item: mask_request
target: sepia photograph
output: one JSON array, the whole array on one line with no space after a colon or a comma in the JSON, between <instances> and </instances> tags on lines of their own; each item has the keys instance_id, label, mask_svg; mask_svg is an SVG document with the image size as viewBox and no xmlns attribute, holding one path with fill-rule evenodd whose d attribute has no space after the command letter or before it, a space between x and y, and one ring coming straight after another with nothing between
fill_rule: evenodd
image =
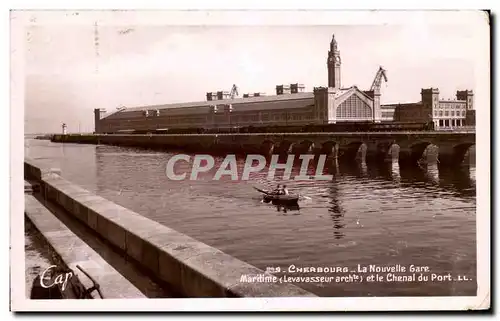
<instances>
[{"instance_id":1,"label":"sepia photograph","mask_svg":"<svg viewBox=\"0 0 500 321\"><path fill-rule=\"evenodd\" d=\"M260 311L473 310L490 308L490 12L477 10L421 11L271 11L11 10L11 122L12 148L11 217L11 309L15 311Z\"/></svg>"}]
</instances>

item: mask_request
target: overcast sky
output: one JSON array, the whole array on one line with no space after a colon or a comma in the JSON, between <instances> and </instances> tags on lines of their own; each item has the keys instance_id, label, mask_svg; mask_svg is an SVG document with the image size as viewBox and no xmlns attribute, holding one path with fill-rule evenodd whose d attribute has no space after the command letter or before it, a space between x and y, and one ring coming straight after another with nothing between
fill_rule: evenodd
<instances>
[{"instance_id":1,"label":"overcast sky","mask_svg":"<svg viewBox=\"0 0 500 321\"><path fill-rule=\"evenodd\" d=\"M308 92L315 86L327 86L326 58L332 34L335 34L342 59L342 87L356 85L362 89L369 89L379 65L387 69L388 83L382 86L382 103L420 101L420 88L439 87L443 99L453 98L457 89L476 89L474 76L477 71L477 48L475 44L479 32L484 31L465 20L449 25L416 24L410 25L318 26L188 26L148 25L132 21L127 25L114 26L101 21L98 27L98 46L95 41L93 22L63 25L38 23L26 29L25 132L59 132L62 121L67 123L70 131L93 131L93 109L99 107L110 111L119 106L134 106L204 100L206 91L229 90L234 82L239 87L240 93L260 91L273 95L275 84L304 83Z\"/></svg>"}]
</instances>

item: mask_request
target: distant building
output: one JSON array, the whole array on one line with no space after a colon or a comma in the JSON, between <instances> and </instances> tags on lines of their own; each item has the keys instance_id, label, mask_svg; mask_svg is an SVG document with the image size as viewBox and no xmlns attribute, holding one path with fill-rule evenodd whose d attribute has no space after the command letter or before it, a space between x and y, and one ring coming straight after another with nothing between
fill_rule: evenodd
<instances>
[{"instance_id":1,"label":"distant building","mask_svg":"<svg viewBox=\"0 0 500 321\"><path fill-rule=\"evenodd\" d=\"M465 122L466 126L475 126L476 124L476 114L474 109L470 110L467 110L466 115L466 117Z\"/></svg>"},{"instance_id":2,"label":"distant building","mask_svg":"<svg viewBox=\"0 0 500 321\"><path fill-rule=\"evenodd\" d=\"M103 110L95 109L95 132L109 133L131 131L141 131L192 128L228 128L251 126L279 126L341 123L346 122L379 122L394 121L414 123L432 121L439 128L458 127L472 122L475 117L470 114L473 109L473 91L458 91L456 101L439 101L439 89L422 89L422 102L407 104L380 105L380 82L387 77L381 66L370 90L360 90L356 86L341 87L341 58L337 42L333 35L326 60L328 72L327 87L315 87L312 92L306 92L304 84L298 83L276 85L276 94L267 96L262 93L244 93L242 98L237 98L238 92L235 84L231 91L213 91L206 93L206 100L202 101L150 106L129 107L105 114Z\"/></svg>"},{"instance_id":3,"label":"distant building","mask_svg":"<svg viewBox=\"0 0 500 321\"><path fill-rule=\"evenodd\" d=\"M459 127L475 125L475 112L473 102L473 90L456 91L456 100L440 100L439 95L439 89L435 88L422 89L421 94L422 98L420 102L412 103L381 105L382 115L382 121L409 122L433 122L436 129L449 129Z\"/></svg>"},{"instance_id":4,"label":"distant building","mask_svg":"<svg viewBox=\"0 0 500 321\"><path fill-rule=\"evenodd\" d=\"M382 122L386 122L390 121L390 122L394 121L394 117L395 111L397 105L393 105L381 105L381 120Z\"/></svg>"}]
</instances>

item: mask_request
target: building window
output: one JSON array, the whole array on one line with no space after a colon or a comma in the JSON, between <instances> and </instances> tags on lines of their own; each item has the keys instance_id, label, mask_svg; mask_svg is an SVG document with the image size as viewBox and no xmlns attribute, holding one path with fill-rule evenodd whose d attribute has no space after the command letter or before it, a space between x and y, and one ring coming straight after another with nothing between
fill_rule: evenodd
<instances>
[{"instance_id":1,"label":"building window","mask_svg":"<svg viewBox=\"0 0 500 321\"><path fill-rule=\"evenodd\" d=\"M439 116L443 117L441 116L443 116L443 112L441 109L439 112Z\"/></svg>"},{"instance_id":2,"label":"building window","mask_svg":"<svg viewBox=\"0 0 500 321\"><path fill-rule=\"evenodd\" d=\"M449 116L449 111L446 110L444 115L447 116Z\"/></svg>"},{"instance_id":3,"label":"building window","mask_svg":"<svg viewBox=\"0 0 500 321\"><path fill-rule=\"evenodd\" d=\"M439 122L439 127L443 127L444 126L444 122L443 119L440 119Z\"/></svg>"},{"instance_id":4,"label":"building window","mask_svg":"<svg viewBox=\"0 0 500 321\"><path fill-rule=\"evenodd\" d=\"M358 98L354 95L350 97L337 108L336 113L337 118L344 118L364 119L372 117L372 113L371 108Z\"/></svg>"}]
</instances>

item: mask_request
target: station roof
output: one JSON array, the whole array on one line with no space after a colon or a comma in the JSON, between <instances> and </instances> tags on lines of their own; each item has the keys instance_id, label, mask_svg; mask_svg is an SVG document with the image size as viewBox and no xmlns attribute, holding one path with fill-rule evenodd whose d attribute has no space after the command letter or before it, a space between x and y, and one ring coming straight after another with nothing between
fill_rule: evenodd
<instances>
[{"instance_id":1,"label":"station roof","mask_svg":"<svg viewBox=\"0 0 500 321\"><path fill-rule=\"evenodd\" d=\"M209 111L211 106L232 105L236 111L245 111L265 109L286 109L303 108L314 104L314 92L300 92L298 93L289 93L280 95L266 96L256 96L244 98L225 99L219 100L178 103L158 105L141 106L114 111L108 114L104 115L104 118L115 119L134 118L141 115L143 111L148 111L153 112L159 110L161 115L163 111L168 111L168 115L186 115L205 114ZM355 86L347 88L343 88L335 92L334 97L338 98L350 92L359 91Z\"/></svg>"},{"instance_id":2,"label":"station roof","mask_svg":"<svg viewBox=\"0 0 500 321\"><path fill-rule=\"evenodd\" d=\"M268 96L262 96L243 98L227 99L219 100L178 103L159 105L152 105L139 107L127 108L115 111L103 116L106 118L118 114L126 114L145 111L161 110L170 110L174 112L172 109L182 109L182 112L190 113L189 109L201 109L206 110L203 107L209 108L210 106L217 105L238 105L248 107L244 110L255 109L251 106L259 107L262 103L273 105L276 107L283 108L304 107L303 104L294 104L289 102L314 99L314 93L310 92L299 92L299 93ZM279 102L286 102L286 106L284 106Z\"/></svg>"}]
</instances>

